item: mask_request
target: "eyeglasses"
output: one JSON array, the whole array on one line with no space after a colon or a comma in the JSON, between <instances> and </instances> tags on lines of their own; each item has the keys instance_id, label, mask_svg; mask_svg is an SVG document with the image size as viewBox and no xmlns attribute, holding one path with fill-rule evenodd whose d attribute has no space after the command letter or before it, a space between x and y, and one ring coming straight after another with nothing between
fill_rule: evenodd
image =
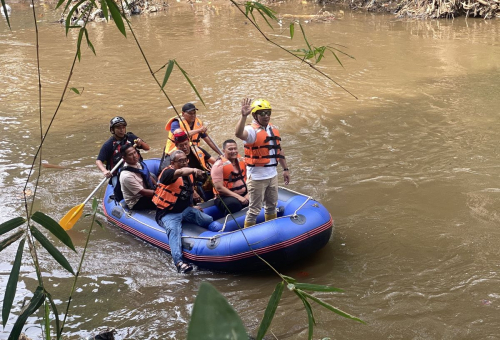
<instances>
[{"instance_id":1,"label":"eyeglasses","mask_svg":"<svg viewBox=\"0 0 500 340\"><path fill-rule=\"evenodd\" d=\"M181 158L183 159L179 159L175 161L172 162L184 163L188 163L188 159L186 158Z\"/></svg>"},{"instance_id":2,"label":"eyeglasses","mask_svg":"<svg viewBox=\"0 0 500 340\"><path fill-rule=\"evenodd\" d=\"M270 117L271 115L271 110L262 110L255 112L262 117L266 116Z\"/></svg>"}]
</instances>

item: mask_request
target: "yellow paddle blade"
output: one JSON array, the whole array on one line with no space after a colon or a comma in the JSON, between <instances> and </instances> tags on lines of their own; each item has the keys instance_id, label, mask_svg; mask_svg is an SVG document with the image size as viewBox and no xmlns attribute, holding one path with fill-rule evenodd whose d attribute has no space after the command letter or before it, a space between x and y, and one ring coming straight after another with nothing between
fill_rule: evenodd
<instances>
[{"instance_id":1,"label":"yellow paddle blade","mask_svg":"<svg viewBox=\"0 0 500 340\"><path fill-rule=\"evenodd\" d=\"M82 216L84 204L80 204L80 205L74 207L61 219L59 223L64 230L71 230L74 225L80 218Z\"/></svg>"}]
</instances>

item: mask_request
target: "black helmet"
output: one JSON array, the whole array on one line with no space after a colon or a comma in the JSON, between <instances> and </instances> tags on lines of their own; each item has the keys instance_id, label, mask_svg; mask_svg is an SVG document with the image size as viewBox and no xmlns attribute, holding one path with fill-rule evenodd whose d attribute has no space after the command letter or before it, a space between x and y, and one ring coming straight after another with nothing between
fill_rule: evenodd
<instances>
[{"instance_id":1,"label":"black helmet","mask_svg":"<svg viewBox=\"0 0 500 340\"><path fill-rule=\"evenodd\" d=\"M110 128L110 132L113 133L113 127L119 124L123 124L123 125L127 126L127 123L123 117L117 116L110 120L110 125L109 123Z\"/></svg>"}]
</instances>

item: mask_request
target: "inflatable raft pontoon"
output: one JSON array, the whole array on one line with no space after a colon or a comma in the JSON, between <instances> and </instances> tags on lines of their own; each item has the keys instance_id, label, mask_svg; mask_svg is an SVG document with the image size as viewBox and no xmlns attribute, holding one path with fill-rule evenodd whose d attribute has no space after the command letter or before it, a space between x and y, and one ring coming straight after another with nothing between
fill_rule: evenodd
<instances>
[{"instance_id":1,"label":"inflatable raft pontoon","mask_svg":"<svg viewBox=\"0 0 500 340\"><path fill-rule=\"evenodd\" d=\"M333 226L332 217L323 205L308 196L279 187L278 218L264 223L264 214L263 209L257 219L257 224L246 229L242 229L247 208L233 215L237 222L229 215L223 216L214 204L212 200L201 204L204 212L215 218L211 226L214 230L221 229L217 233L193 224L184 223L182 237L183 255L186 260L202 268L220 271L245 271L262 269L268 267L254 254L257 254L274 266L280 267L305 258L325 246L331 237ZM104 213L109 221L141 239L170 253L167 235L164 229L155 222L155 211L151 210L136 211L127 209L124 201L118 203L113 198L113 187L108 184L104 198ZM159 159L145 160L151 172L158 173Z\"/></svg>"}]
</instances>

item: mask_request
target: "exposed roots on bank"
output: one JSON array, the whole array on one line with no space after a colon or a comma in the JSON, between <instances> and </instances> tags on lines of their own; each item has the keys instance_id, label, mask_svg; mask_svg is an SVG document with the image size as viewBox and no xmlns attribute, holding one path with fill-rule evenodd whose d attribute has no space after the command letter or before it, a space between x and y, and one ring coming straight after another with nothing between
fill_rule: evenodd
<instances>
[{"instance_id":1,"label":"exposed roots on bank","mask_svg":"<svg viewBox=\"0 0 500 340\"><path fill-rule=\"evenodd\" d=\"M127 3L123 0L121 4L117 1L119 8L124 11L127 16L148 13L157 12L165 9L169 5L161 0L132 0ZM89 22L94 21L98 22L106 20L100 6L101 5L99 1L96 2L99 7L92 10L92 12L88 15L86 9L91 5L91 1L86 1L79 6L72 15L71 21L72 25L78 25L82 26L86 19L87 14ZM64 23L66 19L66 13L62 13L59 22ZM72 0L74 4L78 3L78 0Z\"/></svg>"}]
</instances>

